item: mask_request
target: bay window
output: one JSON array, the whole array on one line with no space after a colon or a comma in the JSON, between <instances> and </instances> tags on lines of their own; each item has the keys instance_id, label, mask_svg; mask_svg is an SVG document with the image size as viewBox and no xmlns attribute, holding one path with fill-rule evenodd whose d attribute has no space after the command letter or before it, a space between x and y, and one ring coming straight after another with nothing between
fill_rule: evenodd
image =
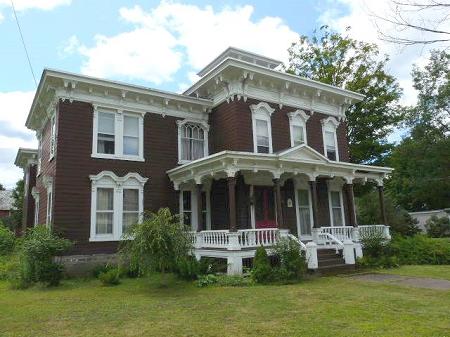
<instances>
[{"instance_id":1,"label":"bay window","mask_svg":"<svg viewBox=\"0 0 450 337\"><path fill-rule=\"evenodd\" d=\"M139 161L144 161L143 152L143 114L126 112L96 108L94 111L93 146L92 157L108 159L115 159Z\"/></svg>"},{"instance_id":2,"label":"bay window","mask_svg":"<svg viewBox=\"0 0 450 337\"><path fill-rule=\"evenodd\" d=\"M259 104L250 106L252 113L253 138L254 148L254 153L273 153L272 144L271 119L271 116L274 111L274 109L270 107L270 105L264 102L260 102Z\"/></svg>"},{"instance_id":3,"label":"bay window","mask_svg":"<svg viewBox=\"0 0 450 337\"><path fill-rule=\"evenodd\" d=\"M91 228L90 241L119 241L130 226L142 220L143 208L143 189L147 179L142 177L136 173L130 173L123 177L119 177L109 171L103 171L97 175L90 177L92 183L91 200Z\"/></svg>"}]
</instances>

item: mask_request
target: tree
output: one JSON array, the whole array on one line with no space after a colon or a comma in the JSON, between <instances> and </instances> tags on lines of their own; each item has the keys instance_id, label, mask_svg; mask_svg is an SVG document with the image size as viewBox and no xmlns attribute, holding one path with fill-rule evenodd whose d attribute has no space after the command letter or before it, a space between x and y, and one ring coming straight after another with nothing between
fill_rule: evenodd
<instances>
[{"instance_id":1,"label":"tree","mask_svg":"<svg viewBox=\"0 0 450 337\"><path fill-rule=\"evenodd\" d=\"M23 178L17 182L15 187L12 192L13 202L13 207L11 211L10 222L10 227L12 231L16 229L21 228L22 224L23 216L24 191L24 183Z\"/></svg>"},{"instance_id":2,"label":"tree","mask_svg":"<svg viewBox=\"0 0 450 337\"><path fill-rule=\"evenodd\" d=\"M125 233L123 242L120 251L125 261L129 261L133 270L139 270L141 274L148 274L154 272L160 272L162 276L161 283L165 286L165 275L166 273L175 271L180 261L185 261L192 249L192 245L187 227L181 224L179 216L172 215L168 208L163 208L154 213L150 212L146 214L142 223L132 225L129 230Z\"/></svg>"},{"instance_id":3,"label":"tree","mask_svg":"<svg viewBox=\"0 0 450 337\"><path fill-rule=\"evenodd\" d=\"M383 40L389 42L406 46L415 45L426 45L440 43L447 44L450 40L450 30L448 24L448 18L450 14L450 4L444 0L440 1L436 0L392 0L390 4L390 9L388 14L378 15L374 15L377 22L379 38ZM389 28L382 29L381 26Z\"/></svg>"},{"instance_id":4,"label":"tree","mask_svg":"<svg viewBox=\"0 0 450 337\"><path fill-rule=\"evenodd\" d=\"M332 85L345 88L366 95L364 100L349 107L347 111L348 136L350 147L351 161L357 163L371 163L382 164L385 156L392 149L392 145L387 142L386 137L399 122L404 118L396 104L401 94L401 90L395 78L384 69L389 57L380 57L378 47L374 44L358 41L346 36L330 31L327 26L323 26L312 37L302 36L299 41L293 44L289 50L289 63L286 71L308 78Z\"/></svg>"},{"instance_id":5,"label":"tree","mask_svg":"<svg viewBox=\"0 0 450 337\"><path fill-rule=\"evenodd\" d=\"M0 183L0 191L4 191L5 190L4 186Z\"/></svg>"}]
</instances>

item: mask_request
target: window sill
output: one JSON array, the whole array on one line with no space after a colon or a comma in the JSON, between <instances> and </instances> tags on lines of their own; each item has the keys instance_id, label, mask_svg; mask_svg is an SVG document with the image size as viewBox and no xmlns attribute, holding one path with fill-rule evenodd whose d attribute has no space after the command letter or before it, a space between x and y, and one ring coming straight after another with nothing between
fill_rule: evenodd
<instances>
[{"instance_id":1,"label":"window sill","mask_svg":"<svg viewBox=\"0 0 450 337\"><path fill-rule=\"evenodd\" d=\"M109 236L101 236L91 237L89 238L89 242L109 242L120 241L120 239L118 239L108 235Z\"/></svg>"},{"instance_id":2,"label":"window sill","mask_svg":"<svg viewBox=\"0 0 450 337\"><path fill-rule=\"evenodd\" d=\"M141 157L135 156L120 156L116 155L100 154L94 154L94 153L90 155L92 156L90 157L100 159L119 160L132 161L141 162L145 162L145 159Z\"/></svg>"}]
</instances>

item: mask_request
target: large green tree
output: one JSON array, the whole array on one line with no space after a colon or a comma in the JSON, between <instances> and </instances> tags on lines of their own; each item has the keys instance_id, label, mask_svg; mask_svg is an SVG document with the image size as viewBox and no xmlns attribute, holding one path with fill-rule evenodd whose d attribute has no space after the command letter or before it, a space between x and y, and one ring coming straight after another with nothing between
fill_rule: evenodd
<instances>
[{"instance_id":1,"label":"large green tree","mask_svg":"<svg viewBox=\"0 0 450 337\"><path fill-rule=\"evenodd\" d=\"M11 226L14 230L15 229L21 228L22 224L23 213L24 193L24 183L23 178L16 183L15 189L14 187L12 194L13 200L13 208L11 212Z\"/></svg>"},{"instance_id":2,"label":"large green tree","mask_svg":"<svg viewBox=\"0 0 450 337\"><path fill-rule=\"evenodd\" d=\"M286 71L308 78L364 94L365 98L362 102L352 105L347 111L348 135L350 146L351 160L356 163L383 163L387 153L392 149L393 145L387 142L386 137L402 119L403 115L397 105L401 90L395 78L386 70L387 56L381 56L376 45L352 39L347 35L332 32L327 26L322 26L319 31L315 31L312 37L301 36L299 41L293 44L289 50L290 56Z\"/></svg>"}]
</instances>

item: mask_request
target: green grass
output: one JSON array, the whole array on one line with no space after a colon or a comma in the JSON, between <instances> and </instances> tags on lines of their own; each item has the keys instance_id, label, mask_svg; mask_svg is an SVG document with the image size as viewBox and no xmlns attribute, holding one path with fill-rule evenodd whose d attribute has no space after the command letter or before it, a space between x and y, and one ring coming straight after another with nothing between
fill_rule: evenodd
<instances>
[{"instance_id":1,"label":"green grass","mask_svg":"<svg viewBox=\"0 0 450 337\"><path fill-rule=\"evenodd\" d=\"M60 288L50 289L36 287L26 290L10 290L6 282L0 280L0 336L159 336L278 336L331 336L335 337L362 336L450 336L450 292L424 289L419 289L376 283L367 283L344 277L325 277L310 280L297 285L275 286L258 286L238 288L213 287L207 288L196 288L193 284L178 282L167 288L157 288L155 280L141 279L126 279L117 287L101 287L98 280L66 280ZM448 276L449 267L402 267L396 271L419 275Z\"/></svg>"},{"instance_id":2,"label":"green grass","mask_svg":"<svg viewBox=\"0 0 450 337\"><path fill-rule=\"evenodd\" d=\"M399 268L389 269L381 271L384 273L399 275L412 276L425 277L443 279L450 280L450 265L406 265Z\"/></svg>"}]
</instances>

